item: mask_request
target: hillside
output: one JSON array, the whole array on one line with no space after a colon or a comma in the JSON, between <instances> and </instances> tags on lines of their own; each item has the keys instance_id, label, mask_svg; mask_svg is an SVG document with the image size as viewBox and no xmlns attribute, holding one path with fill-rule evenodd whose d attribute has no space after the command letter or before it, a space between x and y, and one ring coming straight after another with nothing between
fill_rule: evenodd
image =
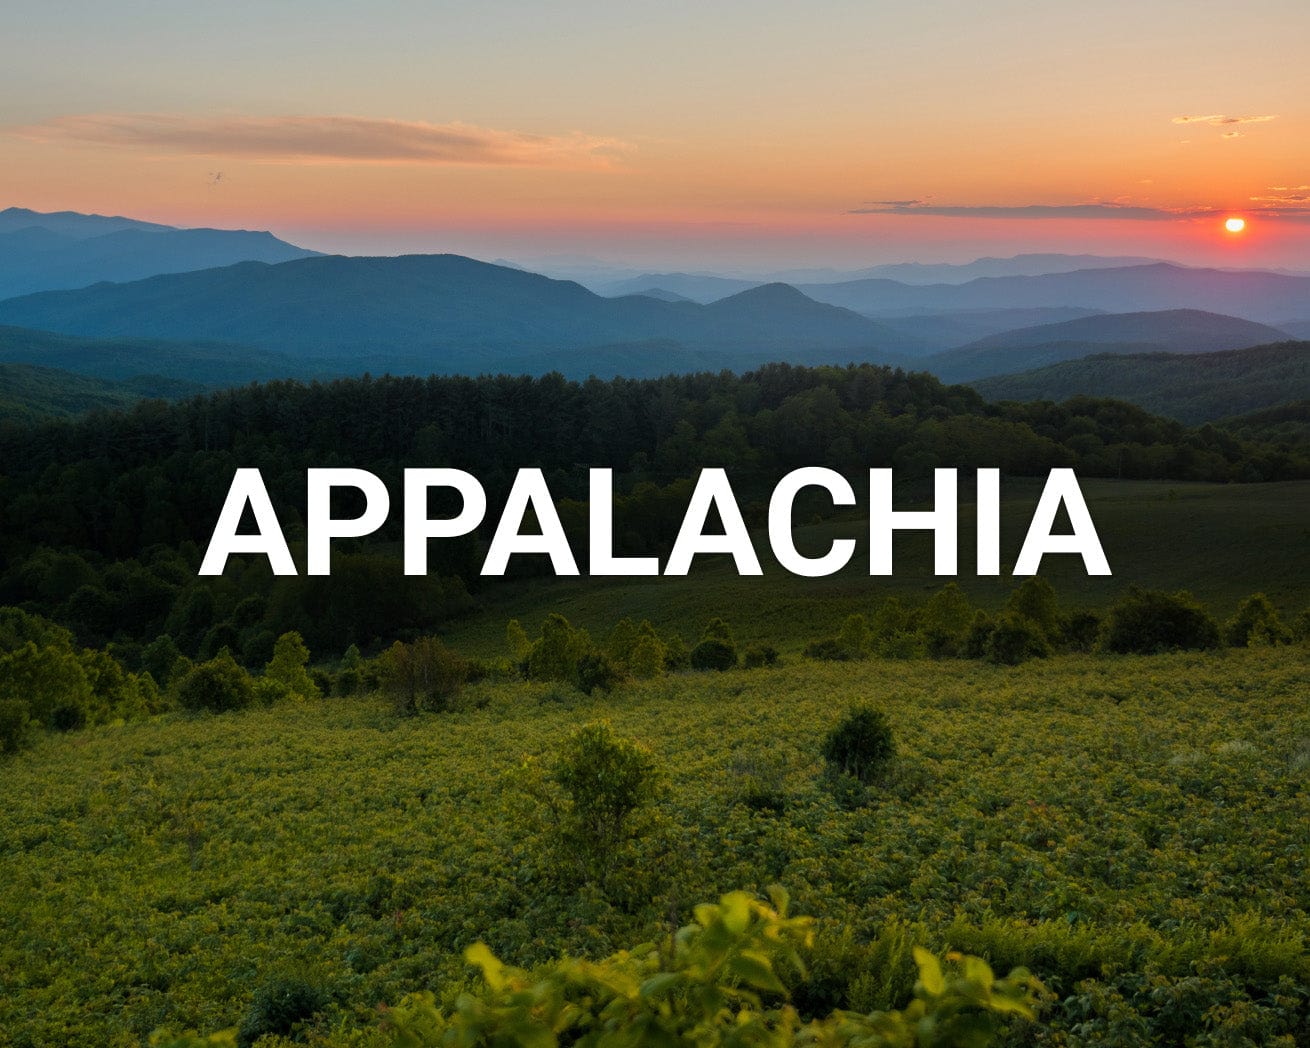
<instances>
[{"instance_id":1,"label":"hillside","mask_svg":"<svg viewBox=\"0 0 1310 1048\"><path fill-rule=\"evenodd\" d=\"M1121 314L1102 314L997 333L925 359L924 366L946 381L965 381L1029 370L1098 353L1133 354L1163 352L1192 354L1244 348L1286 340L1285 331L1238 318L1196 310L1170 310Z\"/></svg>"},{"instance_id":2,"label":"hillside","mask_svg":"<svg viewBox=\"0 0 1310 1048\"><path fill-rule=\"evenodd\" d=\"M0 326L0 363L35 365L118 382L128 382L138 376L155 377L197 387L214 388L289 377L305 379L340 376L366 370L370 362L366 359L304 362L284 355L228 343L208 342L177 342L132 338L86 338L21 328Z\"/></svg>"},{"instance_id":3,"label":"hillside","mask_svg":"<svg viewBox=\"0 0 1310 1048\"><path fill-rule=\"evenodd\" d=\"M7 422L29 422L41 419L69 417L97 409L119 409L128 407L142 399L142 394L126 386L65 371L22 364L0 363L0 417Z\"/></svg>"},{"instance_id":4,"label":"hillside","mask_svg":"<svg viewBox=\"0 0 1310 1048\"><path fill-rule=\"evenodd\" d=\"M375 258L318 257L271 265L252 263L73 291L40 293L0 303L0 323L87 336L228 341L312 358L369 352L424 371L477 372L505 367L517 357L554 352L566 364L568 352L595 346L663 339L689 350L746 350L777 355L794 351L823 351L835 361L893 352L910 339L849 311L820 304L783 285L765 285L708 306L636 296L604 299L579 285L452 255Z\"/></svg>"},{"instance_id":5,"label":"hillside","mask_svg":"<svg viewBox=\"0 0 1310 1048\"><path fill-rule=\"evenodd\" d=\"M1268 408L1310 397L1310 342L1283 342L1266 346L1197 354L1150 353L1127 355L1100 354L1018 374L985 378L971 384L990 400L1062 400L1081 395L1122 399L1157 414L1193 425Z\"/></svg>"},{"instance_id":6,"label":"hillside","mask_svg":"<svg viewBox=\"0 0 1310 1048\"><path fill-rule=\"evenodd\" d=\"M224 266L247 260L274 263L317 254L280 240L267 232L208 229L182 229L123 219L67 213L45 214L14 208L0 212L0 300L45 290L79 288L102 281L125 282L156 275Z\"/></svg>"},{"instance_id":7,"label":"hillside","mask_svg":"<svg viewBox=\"0 0 1310 1048\"><path fill-rule=\"evenodd\" d=\"M901 311L930 312L997 308L1079 307L1116 313L1182 309L1202 309L1272 325L1305 314L1310 300L1310 278L1263 272L1187 268L1167 263L1027 276L981 277L962 284L909 285L884 278L821 284L801 284L798 288L814 299L873 316Z\"/></svg>"}]
</instances>

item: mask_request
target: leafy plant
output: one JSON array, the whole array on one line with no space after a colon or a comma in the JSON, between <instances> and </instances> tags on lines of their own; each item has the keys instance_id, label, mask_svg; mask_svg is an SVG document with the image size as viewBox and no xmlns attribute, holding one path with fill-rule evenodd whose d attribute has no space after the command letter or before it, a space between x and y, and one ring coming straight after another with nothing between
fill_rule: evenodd
<instances>
[{"instance_id":1,"label":"leafy plant","mask_svg":"<svg viewBox=\"0 0 1310 1048\"><path fill-rule=\"evenodd\" d=\"M851 776L863 784L868 784L879 776L895 756L896 748L891 726L882 712L869 706L857 706L848 712L827 734L821 748L822 757L834 771Z\"/></svg>"}]
</instances>

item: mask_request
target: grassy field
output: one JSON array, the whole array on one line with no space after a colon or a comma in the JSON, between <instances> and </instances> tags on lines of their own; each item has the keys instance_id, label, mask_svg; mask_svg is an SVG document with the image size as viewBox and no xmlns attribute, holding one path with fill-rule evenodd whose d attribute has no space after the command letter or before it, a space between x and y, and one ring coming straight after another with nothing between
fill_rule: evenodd
<instances>
[{"instance_id":1,"label":"grassy field","mask_svg":"<svg viewBox=\"0 0 1310 1048\"><path fill-rule=\"evenodd\" d=\"M55 737L0 763L0 927L0 1045L135 1046L157 1025L214 1029L239 1023L257 986L282 973L324 986L333 1001L310 1040L335 1045L367 1043L348 1030L374 1027L379 1004L424 987L446 999L468 983L460 949L482 939L508 961L532 964L566 949L594 956L638 942L687 917L689 905L731 889L787 885L799 911L824 917L808 1003L871 1007L908 992L908 942L985 954L1001 969L1028 962L1060 998L1044 1012L1035 1044L1182 1044L1184 1032L1216 1031L1230 1038L1189 1044L1293 1044L1310 1030L1310 880L1310 724L1303 648L1138 658L1069 656L1008 669L972 662L792 663L775 669L666 677L592 700L559 687L489 679L465 690L453 712L400 719L375 698L340 700L215 716L174 715ZM601 717L650 748L667 786L639 836L619 855L619 875L605 892L571 883L553 856L554 825L534 797L535 776L579 724ZM867 806L844 806L820 780L819 741L844 708L874 701L893 723L901 754Z\"/></svg>"},{"instance_id":2,"label":"grassy field","mask_svg":"<svg viewBox=\"0 0 1310 1048\"><path fill-rule=\"evenodd\" d=\"M558 612L602 638L619 618L648 619L660 630L680 631L692 643L707 619L721 615L732 623L740 641L770 643L781 651L800 651L809 640L834 633L847 614L870 611L889 595L918 604L949 580L933 576L931 538L919 532L897 536L894 576L872 578L867 575L867 523L855 515L797 528L798 547L812 555L826 549L834 537L856 537L860 546L845 571L826 579L800 579L780 569L768 555L767 536L758 533L755 543L766 573L761 577L741 578L726 558L699 558L684 578L541 580L488 590L482 614L452 626L447 639L456 648L481 656L503 654L504 627L509 618L519 618L532 634L548 612ZM1046 557L1041 568L1067 607L1106 607L1132 582L1148 588L1191 590L1220 621L1232 615L1240 599L1263 590L1290 617L1310 605L1310 482L1246 485L1088 480L1080 482L1113 574L1110 578L1087 577L1080 558L1068 555ZM1001 605L1018 581L1009 575L981 579L973 574L974 506L960 506L960 586L974 603L990 609ZM1012 569L1041 490L1037 481L1008 481L1002 492L1002 569Z\"/></svg>"}]
</instances>

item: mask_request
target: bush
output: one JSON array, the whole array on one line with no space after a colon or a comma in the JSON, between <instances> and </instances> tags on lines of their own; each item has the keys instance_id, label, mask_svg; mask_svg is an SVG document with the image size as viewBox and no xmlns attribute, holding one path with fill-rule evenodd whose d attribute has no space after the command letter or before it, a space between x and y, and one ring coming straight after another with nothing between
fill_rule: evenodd
<instances>
[{"instance_id":1,"label":"bush","mask_svg":"<svg viewBox=\"0 0 1310 1048\"><path fill-rule=\"evenodd\" d=\"M570 801L562 826L564 842L572 851L587 875L602 881L613 863L617 846L628 836L631 817L636 810L653 798L658 782L655 766L649 753L633 741L614 737L608 722L597 722L582 727L570 737L559 757L554 772L555 779Z\"/></svg>"},{"instance_id":2,"label":"bush","mask_svg":"<svg viewBox=\"0 0 1310 1048\"><path fill-rule=\"evenodd\" d=\"M527 672L530 679L576 682L579 662L593 648L586 630L574 629L566 618L558 614L550 614L543 623L541 637L532 644L526 659Z\"/></svg>"},{"instance_id":3,"label":"bush","mask_svg":"<svg viewBox=\"0 0 1310 1048\"><path fill-rule=\"evenodd\" d=\"M896 749L892 730L883 713L869 706L860 706L851 710L827 735L822 745L821 754L831 769L838 773L851 776L864 785L879 777L896 754Z\"/></svg>"},{"instance_id":4,"label":"bush","mask_svg":"<svg viewBox=\"0 0 1310 1048\"><path fill-rule=\"evenodd\" d=\"M596 690L610 691L621 682L623 676L619 668L603 651L592 651L582 657L578 662L577 687L584 693L589 695Z\"/></svg>"},{"instance_id":5,"label":"bush","mask_svg":"<svg viewBox=\"0 0 1310 1048\"><path fill-rule=\"evenodd\" d=\"M90 717L93 701L90 683L80 659L70 651L52 646L38 647L36 643L29 641L15 650L0 656L0 700L19 699L26 705L32 718L48 729L68 730L83 726Z\"/></svg>"},{"instance_id":6,"label":"bush","mask_svg":"<svg viewBox=\"0 0 1310 1048\"><path fill-rule=\"evenodd\" d=\"M1276 610L1264 593L1256 593L1242 602L1234 618L1224 625L1224 641L1228 646L1243 647L1261 644L1272 645L1290 643L1293 635L1283 624Z\"/></svg>"},{"instance_id":7,"label":"bush","mask_svg":"<svg viewBox=\"0 0 1310 1048\"><path fill-rule=\"evenodd\" d=\"M724 671L734 668L737 664L737 652L733 643L714 637L710 637L703 640L692 649L689 659L691 668L700 671Z\"/></svg>"},{"instance_id":8,"label":"bush","mask_svg":"<svg viewBox=\"0 0 1310 1048\"><path fill-rule=\"evenodd\" d=\"M260 1038L271 1035L285 1037L296 1033L300 1025L308 1021L328 1007L329 997L320 989L297 979L279 977L264 983L256 990L238 1031L237 1044L242 1048L253 1046Z\"/></svg>"},{"instance_id":9,"label":"bush","mask_svg":"<svg viewBox=\"0 0 1310 1048\"><path fill-rule=\"evenodd\" d=\"M659 676L664 672L667 658L667 648L655 636L642 636L633 649L629 661L629 670L636 679L649 679Z\"/></svg>"},{"instance_id":10,"label":"bush","mask_svg":"<svg viewBox=\"0 0 1310 1048\"><path fill-rule=\"evenodd\" d=\"M1047 635L1038 622L1013 611L1006 611L998 617L984 645L984 656L990 662L1001 665L1017 665L1031 658L1045 658L1051 653Z\"/></svg>"},{"instance_id":11,"label":"bush","mask_svg":"<svg viewBox=\"0 0 1310 1048\"><path fill-rule=\"evenodd\" d=\"M0 753L13 753L29 744L33 736L36 725L32 720L30 708L25 700L17 698L2 698L0 702Z\"/></svg>"},{"instance_id":12,"label":"bush","mask_svg":"<svg viewBox=\"0 0 1310 1048\"><path fill-rule=\"evenodd\" d=\"M254 686L249 674L235 662L230 653L222 652L213 659L193 666L176 681L176 695L179 706L192 711L206 710L218 712L248 708L255 702Z\"/></svg>"},{"instance_id":13,"label":"bush","mask_svg":"<svg viewBox=\"0 0 1310 1048\"><path fill-rule=\"evenodd\" d=\"M1133 586L1110 610L1105 628L1104 645L1110 652L1145 654L1176 650L1200 650L1216 648L1220 645L1219 627L1211 617L1187 591L1181 591L1171 595L1160 591L1143 590Z\"/></svg>"},{"instance_id":14,"label":"bush","mask_svg":"<svg viewBox=\"0 0 1310 1048\"><path fill-rule=\"evenodd\" d=\"M321 690L306 670L309 654L300 632L290 631L278 637L272 658L265 669L264 676L281 684L290 695L306 699L313 699L322 697Z\"/></svg>"},{"instance_id":15,"label":"bush","mask_svg":"<svg viewBox=\"0 0 1310 1048\"><path fill-rule=\"evenodd\" d=\"M440 711L448 708L450 699L459 692L467 678L469 668L466 661L434 637L424 637L408 645L398 641L382 655L382 685L391 697L397 713L408 714L423 711Z\"/></svg>"},{"instance_id":16,"label":"bush","mask_svg":"<svg viewBox=\"0 0 1310 1048\"><path fill-rule=\"evenodd\" d=\"M743 665L747 668L757 668L776 665L779 657L778 651L770 645L753 645L747 648L743 656Z\"/></svg>"},{"instance_id":17,"label":"bush","mask_svg":"<svg viewBox=\"0 0 1310 1048\"><path fill-rule=\"evenodd\" d=\"M828 637L808 643L803 650L803 658L819 661L845 661L849 657L847 651L837 637Z\"/></svg>"}]
</instances>

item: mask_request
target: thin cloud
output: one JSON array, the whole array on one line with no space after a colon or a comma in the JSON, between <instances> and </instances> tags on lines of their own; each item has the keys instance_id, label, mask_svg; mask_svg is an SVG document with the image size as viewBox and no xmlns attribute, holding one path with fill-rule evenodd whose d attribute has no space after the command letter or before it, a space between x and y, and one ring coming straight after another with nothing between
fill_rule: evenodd
<instances>
[{"instance_id":1,"label":"thin cloud","mask_svg":"<svg viewBox=\"0 0 1310 1048\"><path fill-rule=\"evenodd\" d=\"M940 205L920 201L873 201L845 212L854 215L916 215L941 217L1031 220L1060 219L1138 221L1172 221L1216 218L1229 212L1222 209L1206 206L1173 209L1134 205L1122 202L1101 202L1065 205ZM1290 195L1283 197L1252 197L1250 201L1261 204L1247 214L1301 221L1310 219L1310 198Z\"/></svg>"},{"instance_id":2,"label":"thin cloud","mask_svg":"<svg viewBox=\"0 0 1310 1048\"><path fill-rule=\"evenodd\" d=\"M1213 209L1205 208L1174 210L1106 202L1063 205L997 205L967 206L931 204L925 201L875 201L847 212L851 214L885 214L1016 219L1071 219L1160 220L1170 220L1214 213Z\"/></svg>"},{"instance_id":3,"label":"thin cloud","mask_svg":"<svg viewBox=\"0 0 1310 1048\"><path fill-rule=\"evenodd\" d=\"M628 147L618 140L575 133L551 136L490 129L460 123L440 124L347 116L205 117L165 114L84 114L55 117L40 123L10 129L12 134L40 142L73 142L195 156L217 156L281 162L568 167L609 166Z\"/></svg>"},{"instance_id":4,"label":"thin cloud","mask_svg":"<svg viewBox=\"0 0 1310 1048\"><path fill-rule=\"evenodd\" d=\"M1239 124L1262 123L1269 122L1277 119L1277 115L1258 115L1234 116L1219 114L1198 116L1177 116L1172 118L1172 124L1205 124L1216 127Z\"/></svg>"}]
</instances>

